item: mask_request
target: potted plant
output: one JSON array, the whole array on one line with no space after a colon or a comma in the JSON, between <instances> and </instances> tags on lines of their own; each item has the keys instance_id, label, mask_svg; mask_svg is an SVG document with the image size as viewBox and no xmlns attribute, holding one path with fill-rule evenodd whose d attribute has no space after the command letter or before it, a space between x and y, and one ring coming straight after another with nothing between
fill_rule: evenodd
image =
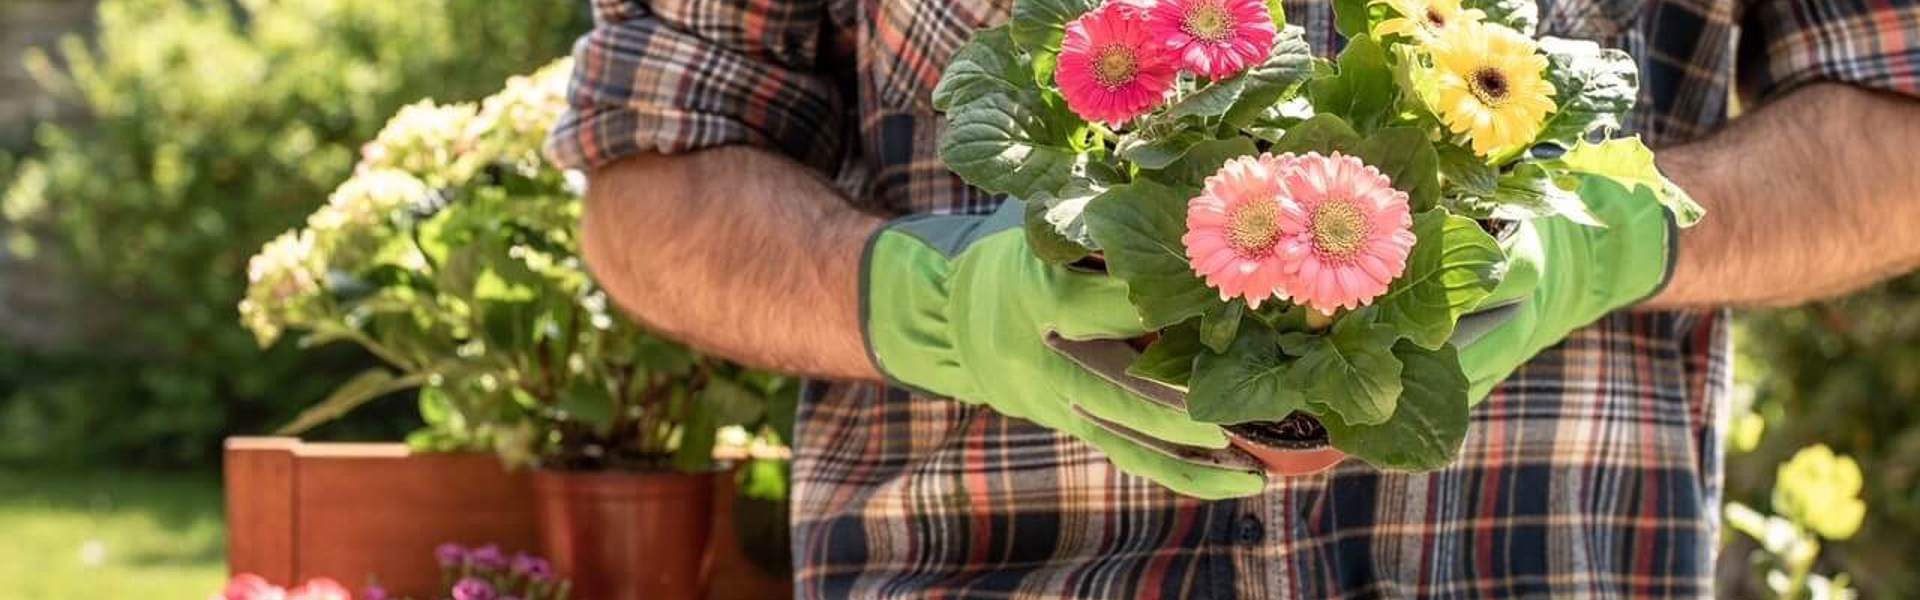
<instances>
[{"instance_id":1,"label":"potted plant","mask_svg":"<svg viewBox=\"0 0 1920 600\"><path fill-rule=\"evenodd\" d=\"M405 107L365 149L355 174L300 228L269 242L249 265L250 288L239 313L264 345L291 329L306 331L305 344L345 341L360 345L387 363L355 377L281 431L293 435L388 393L416 389L425 427L407 440L417 449L491 449L510 466L531 466L535 508L547 553L587 598L691 597L699 594L715 472L712 455L717 430L734 425L777 437L772 417L792 415L796 385L791 380L710 359L641 328L615 311L578 258L579 176L544 164L538 146L562 109L567 65L564 61L508 82L505 90L476 104L438 105L428 101Z\"/></svg>"}]
</instances>

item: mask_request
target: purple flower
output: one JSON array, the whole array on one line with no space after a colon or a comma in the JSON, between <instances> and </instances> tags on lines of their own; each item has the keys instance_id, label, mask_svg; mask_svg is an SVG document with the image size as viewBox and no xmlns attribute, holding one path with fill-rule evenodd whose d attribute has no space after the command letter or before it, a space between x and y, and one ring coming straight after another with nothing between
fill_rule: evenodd
<instances>
[{"instance_id":1,"label":"purple flower","mask_svg":"<svg viewBox=\"0 0 1920 600\"><path fill-rule=\"evenodd\" d=\"M462 579L455 584L452 590L453 600L497 600L496 591L488 582L482 579L473 577L468 577Z\"/></svg>"},{"instance_id":2,"label":"purple flower","mask_svg":"<svg viewBox=\"0 0 1920 600\"><path fill-rule=\"evenodd\" d=\"M504 568L507 564L507 559L497 545L490 544L473 549L468 555L468 559L471 565L478 569L491 571Z\"/></svg>"},{"instance_id":3,"label":"purple flower","mask_svg":"<svg viewBox=\"0 0 1920 600\"><path fill-rule=\"evenodd\" d=\"M388 600L389 596L386 590L381 586L377 584L370 584L363 589L361 596L361 600Z\"/></svg>"},{"instance_id":4,"label":"purple flower","mask_svg":"<svg viewBox=\"0 0 1920 600\"><path fill-rule=\"evenodd\" d=\"M443 568L452 568L460 566L468 560L469 554L467 549L455 543L443 543L436 547L434 554L439 565Z\"/></svg>"},{"instance_id":5,"label":"purple flower","mask_svg":"<svg viewBox=\"0 0 1920 600\"><path fill-rule=\"evenodd\" d=\"M533 581L542 582L550 580L552 576L552 569L550 564L547 560L521 552L512 557L511 570L514 574L525 576Z\"/></svg>"}]
</instances>

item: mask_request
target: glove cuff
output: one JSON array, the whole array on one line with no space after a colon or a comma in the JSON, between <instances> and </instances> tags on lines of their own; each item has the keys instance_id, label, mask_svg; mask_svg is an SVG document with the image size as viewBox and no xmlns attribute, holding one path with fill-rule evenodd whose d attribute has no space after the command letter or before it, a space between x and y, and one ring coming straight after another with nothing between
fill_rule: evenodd
<instances>
[{"instance_id":1,"label":"glove cuff","mask_svg":"<svg viewBox=\"0 0 1920 600\"><path fill-rule=\"evenodd\" d=\"M969 396L970 380L960 363L949 318L951 257L977 237L978 229L988 219L977 216L921 216L907 217L890 222L869 238L863 252L861 274L860 321L869 358L891 385L927 395L958 398Z\"/></svg>"}]
</instances>

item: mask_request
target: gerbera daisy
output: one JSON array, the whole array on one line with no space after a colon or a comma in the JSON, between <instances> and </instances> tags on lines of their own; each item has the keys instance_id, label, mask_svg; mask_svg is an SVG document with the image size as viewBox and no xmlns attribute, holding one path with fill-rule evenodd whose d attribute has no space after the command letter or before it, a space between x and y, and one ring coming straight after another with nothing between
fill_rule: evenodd
<instances>
[{"instance_id":1,"label":"gerbera daisy","mask_svg":"<svg viewBox=\"0 0 1920 600\"><path fill-rule=\"evenodd\" d=\"M1283 174L1292 168L1293 156L1276 157L1264 154L1256 158L1249 156L1231 159L1214 175L1205 179L1203 193L1189 201L1187 220L1188 231L1182 239L1191 267L1211 286L1218 290L1222 299L1244 298L1253 309L1269 298L1286 299L1288 295L1282 284L1290 266L1278 249L1283 232L1280 226L1284 203L1288 202L1281 187Z\"/></svg>"},{"instance_id":2,"label":"gerbera daisy","mask_svg":"<svg viewBox=\"0 0 1920 600\"><path fill-rule=\"evenodd\" d=\"M1117 126L1147 112L1162 102L1173 86L1178 71L1164 48L1149 33L1137 9L1120 2L1112 2L1084 14L1066 26L1055 78L1070 109L1087 120Z\"/></svg>"},{"instance_id":3,"label":"gerbera daisy","mask_svg":"<svg viewBox=\"0 0 1920 600\"><path fill-rule=\"evenodd\" d=\"M1277 223L1279 232L1275 250L1289 267L1282 283L1296 302L1330 316L1338 308L1351 309L1372 303L1404 271L1408 255L1415 242L1407 194L1394 188L1387 176L1356 158L1336 152L1327 157L1313 152L1292 161L1292 167L1279 178L1285 196Z\"/></svg>"},{"instance_id":4,"label":"gerbera daisy","mask_svg":"<svg viewBox=\"0 0 1920 600\"><path fill-rule=\"evenodd\" d=\"M1217 81L1236 74L1269 57L1277 29L1266 3L1261 0L1160 0L1148 14L1150 28L1156 38L1168 45L1177 55L1187 70Z\"/></svg>"},{"instance_id":5,"label":"gerbera daisy","mask_svg":"<svg viewBox=\"0 0 1920 600\"><path fill-rule=\"evenodd\" d=\"M1553 85L1542 76L1549 62L1538 54L1533 40L1509 28L1485 23L1469 22L1447 27L1429 48L1436 73L1436 97L1430 100L1433 109L1452 132L1469 136L1475 154L1487 156L1500 149L1531 142L1537 135L1547 115L1555 110Z\"/></svg>"},{"instance_id":6,"label":"gerbera daisy","mask_svg":"<svg viewBox=\"0 0 1920 600\"><path fill-rule=\"evenodd\" d=\"M1463 23L1481 21L1485 15L1480 9L1463 9L1460 0L1373 0L1372 4L1384 4L1393 9L1398 16L1384 20L1375 26L1373 31L1376 36L1395 34L1408 36L1422 43L1431 43L1449 27Z\"/></svg>"}]
</instances>

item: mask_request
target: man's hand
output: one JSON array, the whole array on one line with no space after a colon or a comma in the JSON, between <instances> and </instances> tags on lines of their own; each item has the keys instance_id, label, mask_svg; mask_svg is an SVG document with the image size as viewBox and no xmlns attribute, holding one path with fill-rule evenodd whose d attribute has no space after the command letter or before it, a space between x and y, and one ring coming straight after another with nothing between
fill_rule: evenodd
<instances>
[{"instance_id":1,"label":"man's hand","mask_svg":"<svg viewBox=\"0 0 1920 600\"><path fill-rule=\"evenodd\" d=\"M805 168L759 150L730 146L685 156L643 156L614 164L591 175L584 227L586 257L598 280L628 312L649 326L701 349L745 364L832 378L880 380L866 350L861 317L872 334L874 352L893 379L937 394L977 402L1087 441L1124 469L1191 495L1217 498L1258 493L1264 482L1253 459L1230 449L1216 426L1193 422L1177 409L1146 397L1163 392L1121 374L1109 380L1080 365L1112 346L1074 345L1075 340L1134 337L1142 332L1121 283L1106 276L1044 265L1026 248L1017 203L990 217L920 217L879 233L882 221L854 210ZM934 236L967 230L943 240L954 258L908 232ZM1077 352L1071 357L1053 348L1069 346Z\"/></svg>"},{"instance_id":2,"label":"man's hand","mask_svg":"<svg viewBox=\"0 0 1920 600\"><path fill-rule=\"evenodd\" d=\"M1803 87L1736 120L1724 130L1698 142L1659 150L1661 168L1708 210L1708 217L1681 236L1676 270L1671 284L1646 306L1661 308L1730 305L1790 305L1844 294L1920 266L1920 164L1915 157L1915 144L1920 142L1920 100L1836 84Z\"/></svg>"}]
</instances>

